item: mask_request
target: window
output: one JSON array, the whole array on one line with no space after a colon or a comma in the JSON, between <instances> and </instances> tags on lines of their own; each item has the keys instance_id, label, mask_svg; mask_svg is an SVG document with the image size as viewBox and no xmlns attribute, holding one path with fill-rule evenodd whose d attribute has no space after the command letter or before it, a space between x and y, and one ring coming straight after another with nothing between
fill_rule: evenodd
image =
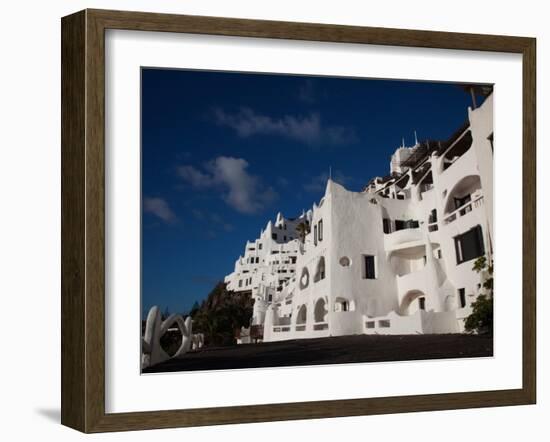
<instances>
[{"instance_id":1,"label":"window","mask_svg":"<svg viewBox=\"0 0 550 442\"><path fill-rule=\"evenodd\" d=\"M462 234L455 237L455 247L457 263L458 264L474 259L485 254L482 230L481 226L477 224L477 226Z\"/></svg>"},{"instance_id":2,"label":"window","mask_svg":"<svg viewBox=\"0 0 550 442\"><path fill-rule=\"evenodd\" d=\"M318 223L318 238L319 242L323 240L323 222L321 218Z\"/></svg>"},{"instance_id":3,"label":"window","mask_svg":"<svg viewBox=\"0 0 550 442\"><path fill-rule=\"evenodd\" d=\"M423 297L421 297L418 299L419 303L419 308L420 310L424 310L426 309L425 306L425 298Z\"/></svg>"},{"instance_id":4,"label":"window","mask_svg":"<svg viewBox=\"0 0 550 442\"><path fill-rule=\"evenodd\" d=\"M395 231L397 231L402 230L406 228L405 225L405 221L399 220L395 220Z\"/></svg>"},{"instance_id":5,"label":"window","mask_svg":"<svg viewBox=\"0 0 550 442\"><path fill-rule=\"evenodd\" d=\"M284 239L285 243L287 240L286 234L283 239Z\"/></svg>"},{"instance_id":6,"label":"window","mask_svg":"<svg viewBox=\"0 0 550 442\"><path fill-rule=\"evenodd\" d=\"M469 194L461 198L454 198L455 204L455 209L457 209L463 206L469 202L471 201L471 195Z\"/></svg>"},{"instance_id":7,"label":"window","mask_svg":"<svg viewBox=\"0 0 550 442\"><path fill-rule=\"evenodd\" d=\"M437 211L436 209L432 209L430 213L428 223L431 224L437 222Z\"/></svg>"},{"instance_id":8,"label":"window","mask_svg":"<svg viewBox=\"0 0 550 442\"><path fill-rule=\"evenodd\" d=\"M272 294L268 295L268 302L272 302L272 295L270 295Z\"/></svg>"},{"instance_id":9,"label":"window","mask_svg":"<svg viewBox=\"0 0 550 442\"><path fill-rule=\"evenodd\" d=\"M391 220L387 218L384 218L383 221L383 231L386 235L387 234L391 233Z\"/></svg>"},{"instance_id":10,"label":"window","mask_svg":"<svg viewBox=\"0 0 550 442\"><path fill-rule=\"evenodd\" d=\"M316 247L317 243L317 237L318 233L316 232L318 232L317 225L315 225L314 228L314 244Z\"/></svg>"},{"instance_id":11,"label":"window","mask_svg":"<svg viewBox=\"0 0 550 442\"><path fill-rule=\"evenodd\" d=\"M262 250L262 245L261 242L258 246L259 250Z\"/></svg>"},{"instance_id":12,"label":"window","mask_svg":"<svg viewBox=\"0 0 550 442\"><path fill-rule=\"evenodd\" d=\"M376 278L375 257L376 256L370 255L364 255L364 279L374 279Z\"/></svg>"},{"instance_id":13,"label":"window","mask_svg":"<svg viewBox=\"0 0 550 442\"><path fill-rule=\"evenodd\" d=\"M259 257L256 257L256 263L259 263Z\"/></svg>"},{"instance_id":14,"label":"window","mask_svg":"<svg viewBox=\"0 0 550 442\"><path fill-rule=\"evenodd\" d=\"M395 220L395 231L400 231L398 230L417 228L419 227L419 222L416 220L411 220Z\"/></svg>"},{"instance_id":15,"label":"window","mask_svg":"<svg viewBox=\"0 0 550 442\"><path fill-rule=\"evenodd\" d=\"M437 252L437 258L440 259L442 258L442 253L441 249L438 249Z\"/></svg>"},{"instance_id":16,"label":"window","mask_svg":"<svg viewBox=\"0 0 550 442\"><path fill-rule=\"evenodd\" d=\"M294 257L290 257L291 263L292 264L296 264L297 257L293 256Z\"/></svg>"},{"instance_id":17,"label":"window","mask_svg":"<svg viewBox=\"0 0 550 442\"><path fill-rule=\"evenodd\" d=\"M465 288L459 288L458 291L459 296L459 300L460 308L462 308L466 307L466 299Z\"/></svg>"},{"instance_id":18,"label":"window","mask_svg":"<svg viewBox=\"0 0 550 442\"><path fill-rule=\"evenodd\" d=\"M277 240L277 233L272 233L272 238L273 240Z\"/></svg>"},{"instance_id":19,"label":"window","mask_svg":"<svg viewBox=\"0 0 550 442\"><path fill-rule=\"evenodd\" d=\"M316 272L314 276L314 282L317 282L324 279L325 277L325 260L324 256L321 256L317 264Z\"/></svg>"},{"instance_id":20,"label":"window","mask_svg":"<svg viewBox=\"0 0 550 442\"><path fill-rule=\"evenodd\" d=\"M238 282L238 286L239 288L242 287L242 282L244 281L240 280Z\"/></svg>"}]
</instances>

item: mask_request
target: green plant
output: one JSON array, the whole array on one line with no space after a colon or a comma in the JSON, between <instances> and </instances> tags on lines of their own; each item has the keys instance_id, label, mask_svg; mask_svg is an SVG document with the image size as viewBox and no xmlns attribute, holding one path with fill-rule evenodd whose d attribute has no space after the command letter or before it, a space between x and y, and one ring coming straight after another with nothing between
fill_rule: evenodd
<instances>
[{"instance_id":1,"label":"green plant","mask_svg":"<svg viewBox=\"0 0 550 442\"><path fill-rule=\"evenodd\" d=\"M193 307L194 313L192 314L193 322L193 333L203 333L205 338L205 345L209 346L220 345L230 345L235 344L235 334L242 327L248 327L252 316L252 312L253 300L248 292L236 293L227 290L226 286L223 282L219 282L214 288L198 309Z\"/></svg>"},{"instance_id":2,"label":"green plant","mask_svg":"<svg viewBox=\"0 0 550 442\"><path fill-rule=\"evenodd\" d=\"M493 290L493 262L488 263L487 258L484 256L479 258L475 261L472 269L480 274L482 281L482 287L484 292L477 297L476 301L472 303L472 312L465 321L465 329L467 332L486 333L492 334L493 330L493 299L494 295Z\"/></svg>"}]
</instances>

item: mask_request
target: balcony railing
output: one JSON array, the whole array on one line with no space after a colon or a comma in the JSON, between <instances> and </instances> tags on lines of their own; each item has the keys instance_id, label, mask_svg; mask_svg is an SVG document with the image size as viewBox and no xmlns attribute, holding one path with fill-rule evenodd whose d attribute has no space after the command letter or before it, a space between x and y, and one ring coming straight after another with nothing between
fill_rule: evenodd
<instances>
[{"instance_id":1,"label":"balcony railing","mask_svg":"<svg viewBox=\"0 0 550 442\"><path fill-rule=\"evenodd\" d=\"M456 209L448 215L443 219L443 224L445 225L449 224L453 222L458 218L463 216L470 212L474 209L480 208L483 204L483 196L480 196L474 200L470 201Z\"/></svg>"},{"instance_id":2,"label":"balcony railing","mask_svg":"<svg viewBox=\"0 0 550 442\"><path fill-rule=\"evenodd\" d=\"M324 322L325 323L315 323L313 326L313 330L316 331L324 330L328 329L328 323Z\"/></svg>"}]
</instances>

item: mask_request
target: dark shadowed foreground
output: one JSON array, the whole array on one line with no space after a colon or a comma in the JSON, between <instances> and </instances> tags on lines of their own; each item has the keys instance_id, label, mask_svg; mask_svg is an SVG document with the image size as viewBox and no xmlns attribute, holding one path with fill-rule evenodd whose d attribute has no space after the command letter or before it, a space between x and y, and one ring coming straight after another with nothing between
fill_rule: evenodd
<instances>
[{"instance_id":1,"label":"dark shadowed foreground","mask_svg":"<svg viewBox=\"0 0 550 442\"><path fill-rule=\"evenodd\" d=\"M445 335L402 335L398 336L380 335L361 335L250 344L227 347L213 347L187 353L180 359L172 359L144 370L145 373L206 370L313 365L347 363L398 361L455 358L489 357L493 355L493 340L491 336L449 334Z\"/></svg>"}]
</instances>

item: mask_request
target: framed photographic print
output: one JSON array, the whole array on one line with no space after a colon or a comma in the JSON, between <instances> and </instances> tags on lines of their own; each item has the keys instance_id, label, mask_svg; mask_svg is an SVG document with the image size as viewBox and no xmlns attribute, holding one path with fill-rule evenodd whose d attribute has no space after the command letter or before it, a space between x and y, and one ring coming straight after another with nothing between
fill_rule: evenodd
<instances>
[{"instance_id":1,"label":"framed photographic print","mask_svg":"<svg viewBox=\"0 0 550 442\"><path fill-rule=\"evenodd\" d=\"M95 10L85 10L62 19L62 423L85 432L112 431L511 405L533 404L536 396L535 311L535 40L530 38Z\"/></svg>"}]
</instances>

